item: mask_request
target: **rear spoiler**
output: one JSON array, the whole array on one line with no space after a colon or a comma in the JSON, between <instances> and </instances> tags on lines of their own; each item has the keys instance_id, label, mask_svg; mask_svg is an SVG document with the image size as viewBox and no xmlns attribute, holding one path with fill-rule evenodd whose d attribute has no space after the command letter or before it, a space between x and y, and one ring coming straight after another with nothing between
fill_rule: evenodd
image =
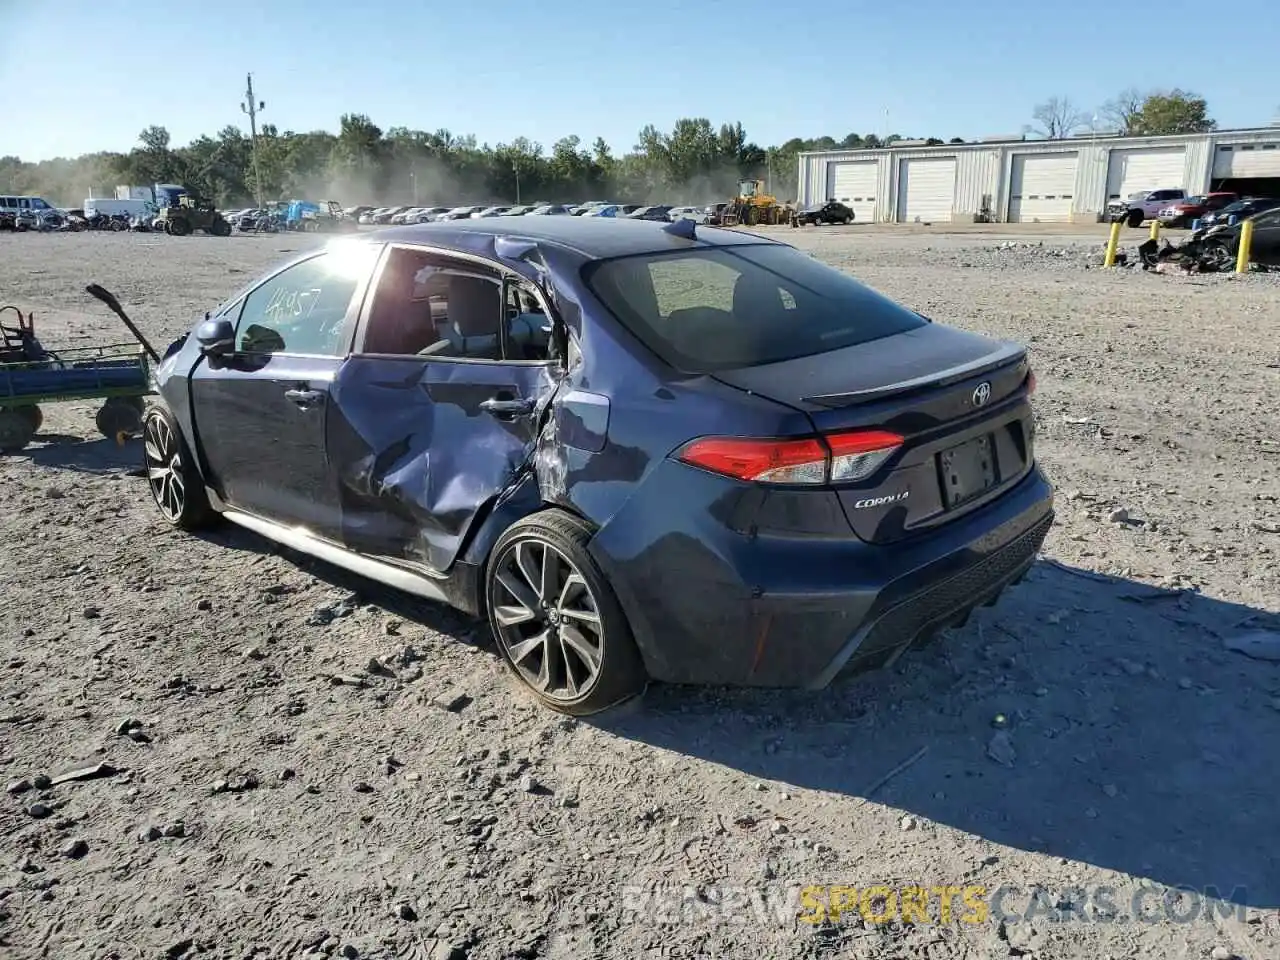
<instances>
[{"instance_id":1,"label":"rear spoiler","mask_svg":"<svg viewBox=\"0 0 1280 960\"><path fill-rule=\"evenodd\" d=\"M997 351L982 358L952 367L944 371L865 390L804 397L804 402L832 408L838 408L913 392L921 389L946 386L1016 362L1023 362L1026 358L1026 349L1019 344L1009 343L1002 345Z\"/></svg>"}]
</instances>

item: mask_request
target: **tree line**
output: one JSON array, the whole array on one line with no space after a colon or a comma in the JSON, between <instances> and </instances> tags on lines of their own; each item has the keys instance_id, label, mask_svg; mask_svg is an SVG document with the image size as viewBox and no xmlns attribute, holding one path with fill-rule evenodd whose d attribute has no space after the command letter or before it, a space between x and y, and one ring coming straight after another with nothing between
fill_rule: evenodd
<instances>
[{"instance_id":1,"label":"tree line","mask_svg":"<svg viewBox=\"0 0 1280 960\"><path fill-rule=\"evenodd\" d=\"M762 147L749 139L741 122L713 125L707 118L682 118L668 131L645 125L632 151L617 157L601 137L588 146L576 135L557 140L549 149L522 136L493 146L443 129L430 132L400 126L384 130L363 113L341 116L338 131L285 132L268 123L259 131L256 169L250 137L233 125L177 148L164 126L152 126L141 132L138 145L127 153L103 152L31 163L14 156L0 157L0 192L39 195L64 206L77 205L87 196L108 194L116 184L181 183L222 206L248 205L259 192L268 200L286 198L336 199L344 204L575 201L592 198L636 201L704 203L733 196L739 178L761 179L782 201L796 198L798 153L826 149L873 149L905 138L852 133L842 137L793 138L778 146Z\"/></svg>"},{"instance_id":2,"label":"tree line","mask_svg":"<svg viewBox=\"0 0 1280 960\"><path fill-rule=\"evenodd\" d=\"M779 200L797 197L797 155L805 150L870 150L902 140L901 136L850 133L842 137L792 138L779 145L764 148L750 139L740 121L715 126L707 118L681 118L667 132L649 124L642 129L632 150L617 157L601 137L588 146L577 136L564 137L547 148L522 136L495 146L443 129L430 132L401 126L383 130L365 114L345 114L336 131L294 132L268 124L260 130L256 165L250 138L235 125L175 147L166 128L154 125L141 132L137 146L126 153L102 152L30 163L15 156L0 157L0 192L42 196L62 206L77 206L88 196L109 195L116 184L180 183L222 206L249 205L260 192L264 199L335 199L345 204L440 204L489 202L576 201L592 198L637 202L704 203L734 195L738 178L760 178ZM1214 129L1204 99L1177 89L1146 94L1127 90L1098 111L1112 129L1127 134L1187 133ZM1053 97L1033 110L1039 136L1065 139L1091 123L1091 117L1065 97ZM918 138L931 145L966 142L961 138Z\"/></svg>"}]
</instances>

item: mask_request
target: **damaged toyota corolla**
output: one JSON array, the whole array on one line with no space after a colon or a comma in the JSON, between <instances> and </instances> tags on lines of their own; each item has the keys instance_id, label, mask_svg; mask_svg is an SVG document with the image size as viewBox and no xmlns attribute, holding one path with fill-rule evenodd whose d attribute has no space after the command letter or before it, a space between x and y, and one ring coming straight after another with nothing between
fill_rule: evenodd
<instances>
[{"instance_id":1,"label":"damaged toyota corolla","mask_svg":"<svg viewBox=\"0 0 1280 960\"><path fill-rule=\"evenodd\" d=\"M158 369L159 396L144 415L144 448L150 489L167 522L187 531L222 518L364 576L485 618L511 671L549 707L588 715L642 692L648 681L821 688L844 671L875 665L957 623L1026 574L1052 521L1052 492L1033 455L1032 374L1024 348L933 323L788 245L750 234L679 223L551 217L458 221L382 231L316 248L247 286L171 347Z\"/></svg>"}]
</instances>

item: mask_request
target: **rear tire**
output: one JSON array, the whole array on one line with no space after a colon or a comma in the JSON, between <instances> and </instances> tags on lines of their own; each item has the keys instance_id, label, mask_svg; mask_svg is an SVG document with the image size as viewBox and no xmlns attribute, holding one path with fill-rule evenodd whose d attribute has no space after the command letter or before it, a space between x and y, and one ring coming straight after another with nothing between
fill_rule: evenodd
<instances>
[{"instance_id":1,"label":"rear tire","mask_svg":"<svg viewBox=\"0 0 1280 960\"><path fill-rule=\"evenodd\" d=\"M212 223L209 232L213 235L219 237L226 237L231 235L232 230L230 224L224 219L219 218Z\"/></svg>"},{"instance_id":2,"label":"rear tire","mask_svg":"<svg viewBox=\"0 0 1280 960\"><path fill-rule=\"evenodd\" d=\"M554 508L524 518L511 526L495 544L485 571L486 612L499 650L511 671L546 707L578 717L593 714L642 694L649 681L625 615L613 591L586 547L593 533L583 520Z\"/></svg>"},{"instance_id":3,"label":"rear tire","mask_svg":"<svg viewBox=\"0 0 1280 960\"><path fill-rule=\"evenodd\" d=\"M32 404L14 408L17 412L27 418L31 424L33 435L38 433L43 423L43 413L39 406Z\"/></svg>"},{"instance_id":4,"label":"rear tire","mask_svg":"<svg viewBox=\"0 0 1280 960\"><path fill-rule=\"evenodd\" d=\"M189 448L172 414L162 403L154 402L147 405L142 419L144 467L150 492L162 516L171 526L186 531L194 531L210 526L218 517L208 499L203 482Z\"/></svg>"},{"instance_id":5,"label":"rear tire","mask_svg":"<svg viewBox=\"0 0 1280 960\"><path fill-rule=\"evenodd\" d=\"M23 408L2 408L0 412L0 454L10 454L17 453L24 449L36 433L35 423L29 414L25 413Z\"/></svg>"},{"instance_id":6,"label":"rear tire","mask_svg":"<svg viewBox=\"0 0 1280 960\"><path fill-rule=\"evenodd\" d=\"M177 236L185 236L191 233L192 229L190 223L184 219L180 218L172 219L167 222L167 231L170 235Z\"/></svg>"}]
</instances>

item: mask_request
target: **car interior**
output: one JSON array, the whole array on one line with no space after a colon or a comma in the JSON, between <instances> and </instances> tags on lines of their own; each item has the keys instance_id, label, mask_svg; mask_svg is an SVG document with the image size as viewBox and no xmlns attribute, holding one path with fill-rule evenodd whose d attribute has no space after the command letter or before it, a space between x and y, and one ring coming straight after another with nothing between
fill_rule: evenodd
<instances>
[{"instance_id":1,"label":"car interior","mask_svg":"<svg viewBox=\"0 0 1280 960\"><path fill-rule=\"evenodd\" d=\"M544 361L548 359L551 325L536 296L521 284L508 284L508 303L502 303L502 285L494 272L397 249L385 267L369 315L362 353L434 358ZM507 355L503 357L500 326L506 320Z\"/></svg>"},{"instance_id":2,"label":"car interior","mask_svg":"<svg viewBox=\"0 0 1280 960\"><path fill-rule=\"evenodd\" d=\"M658 260L648 265L637 264L635 269L614 269L598 281L615 287L615 302L625 303L642 330L647 328L677 354L720 365L750 364L767 344L793 335L796 297L781 286L770 272L756 269L741 271L691 257Z\"/></svg>"}]
</instances>

